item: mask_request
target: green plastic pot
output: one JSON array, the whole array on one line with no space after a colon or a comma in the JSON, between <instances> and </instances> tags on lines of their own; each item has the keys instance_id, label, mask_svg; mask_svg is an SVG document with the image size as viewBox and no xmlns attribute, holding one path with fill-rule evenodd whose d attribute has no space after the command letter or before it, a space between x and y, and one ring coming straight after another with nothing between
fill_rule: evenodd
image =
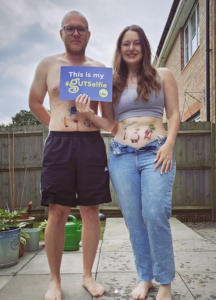
<instances>
[{"instance_id":1,"label":"green plastic pot","mask_svg":"<svg viewBox=\"0 0 216 300\"><path fill-rule=\"evenodd\" d=\"M22 230L30 235L30 240L27 240L26 243L25 248L25 252L33 252L39 250L40 231L40 229L36 228L26 228Z\"/></svg>"},{"instance_id":2,"label":"green plastic pot","mask_svg":"<svg viewBox=\"0 0 216 300\"><path fill-rule=\"evenodd\" d=\"M82 224L79 224L77 220L73 215L69 215L69 219L73 221L71 222L66 222L65 227L65 241L64 250L67 251L74 251L79 250L79 244L81 240Z\"/></svg>"}]
</instances>

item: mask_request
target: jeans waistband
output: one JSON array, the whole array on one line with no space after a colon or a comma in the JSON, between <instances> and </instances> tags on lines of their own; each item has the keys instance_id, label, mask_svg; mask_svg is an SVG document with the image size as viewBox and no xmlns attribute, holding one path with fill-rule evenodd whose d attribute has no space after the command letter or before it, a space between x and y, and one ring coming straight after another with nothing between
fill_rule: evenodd
<instances>
[{"instance_id":1,"label":"jeans waistband","mask_svg":"<svg viewBox=\"0 0 216 300\"><path fill-rule=\"evenodd\" d=\"M137 152L141 151L157 151L158 147L158 146L163 145L166 141L167 138L163 136L159 135L157 136L156 136L155 140L154 140L146 145L138 149L127 145L122 144L117 142L113 139L111 141L110 147L115 155L119 155L125 153Z\"/></svg>"}]
</instances>

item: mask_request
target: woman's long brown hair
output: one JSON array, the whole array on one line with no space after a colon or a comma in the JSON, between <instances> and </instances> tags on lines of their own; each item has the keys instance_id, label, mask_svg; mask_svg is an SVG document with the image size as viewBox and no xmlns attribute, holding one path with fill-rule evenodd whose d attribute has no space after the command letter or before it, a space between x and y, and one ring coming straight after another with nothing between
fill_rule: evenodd
<instances>
[{"instance_id":1,"label":"woman's long brown hair","mask_svg":"<svg viewBox=\"0 0 216 300\"><path fill-rule=\"evenodd\" d=\"M151 63L151 50L149 42L142 28L136 25L132 25L126 27L121 33L117 41L117 44L113 60L113 101L114 103L118 101L122 92L126 88L127 84L128 69L126 63L123 61L121 53L121 47L122 41L124 34L128 31L134 31L138 33L142 49L143 57L140 62L140 66L136 73L138 79L137 92L137 97L133 100L135 101L141 98L146 101L148 101L149 95L154 90L157 94L161 90L161 86L157 79L158 75L159 76L156 70Z\"/></svg>"}]
</instances>

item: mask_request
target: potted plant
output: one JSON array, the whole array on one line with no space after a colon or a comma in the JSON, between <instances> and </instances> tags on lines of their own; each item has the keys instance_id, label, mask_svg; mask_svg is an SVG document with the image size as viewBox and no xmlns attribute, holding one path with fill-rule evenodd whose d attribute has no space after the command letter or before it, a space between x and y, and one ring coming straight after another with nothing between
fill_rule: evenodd
<instances>
[{"instance_id":1,"label":"potted plant","mask_svg":"<svg viewBox=\"0 0 216 300\"><path fill-rule=\"evenodd\" d=\"M19 219L21 220L25 220L28 219L30 214L31 214L31 210L33 203L34 202L30 201L28 207L28 209L27 210L23 210L20 215Z\"/></svg>"},{"instance_id":2,"label":"potted plant","mask_svg":"<svg viewBox=\"0 0 216 300\"><path fill-rule=\"evenodd\" d=\"M18 225L21 229L20 241L19 254L19 258L23 256L24 255L26 242L28 240L30 240L30 238L29 234L22 229L24 227L29 223L23 222L21 223L18 224Z\"/></svg>"},{"instance_id":3,"label":"potted plant","mask_svg":"<svg viewBox=\"0 0 216 300\"><path fill-rule=\"evenodd\" d=\"M45 231L45 229L48 223L49 222L45 219L42 223L41 221L38 227L38 229L42 230L44 235Z\"/></svg>"},{"instance_id":4,"label":"potted plant","mask_svg":"<svg viewBox=\"0 0 216 300\"><path fill-rule=\"evenodd\" d=\"M18 263L18 261L20 242L21 229L17 224L18 219L20 212L21 211L13 211L15 212L5 211L1 209L0 210L0 268L4 268L7 267L12 266Z\"/></svg>"}]
</instances>

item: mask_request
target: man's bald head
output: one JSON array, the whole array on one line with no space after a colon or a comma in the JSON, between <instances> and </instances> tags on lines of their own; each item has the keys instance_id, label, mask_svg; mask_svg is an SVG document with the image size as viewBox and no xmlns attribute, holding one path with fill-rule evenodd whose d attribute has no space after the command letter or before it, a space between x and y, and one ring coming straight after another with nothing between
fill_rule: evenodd
<instances>
[{"instance_id":1,"label":"man's bald head","mask_svg":"<svg viewBox=\"0 0 216 300\"><path fill-rule=\"evenodd\" d=\"M63 18L61 24L61 29L64 25L65 27L65 21L67 18L68 17L73 15L80 16L85 19L86 25L88 28L88 22L86 18L83 14L78 11L74 11L76 10L72 11L71 11L66 14Z\"/></svg>"}]
</instances>

